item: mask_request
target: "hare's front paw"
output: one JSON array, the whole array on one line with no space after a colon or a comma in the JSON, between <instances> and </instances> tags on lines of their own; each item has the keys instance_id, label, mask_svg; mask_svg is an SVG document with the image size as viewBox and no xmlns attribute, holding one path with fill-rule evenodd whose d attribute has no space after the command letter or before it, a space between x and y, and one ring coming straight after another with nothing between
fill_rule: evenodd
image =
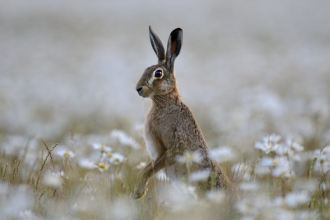
<instances>
[{"instance_id":1,"label":"hare's front paw","mask_svg":"<svg viewBox=\"0 0 330 220\"><path fill-rule=\"evenodd\" d=\"M136 185L134 189L134 193L132 194L132 198L136 199L140 199L141 198L145 195L147 190L147 186L146 185L140 186Z\"/></svg>"}]
</instances>

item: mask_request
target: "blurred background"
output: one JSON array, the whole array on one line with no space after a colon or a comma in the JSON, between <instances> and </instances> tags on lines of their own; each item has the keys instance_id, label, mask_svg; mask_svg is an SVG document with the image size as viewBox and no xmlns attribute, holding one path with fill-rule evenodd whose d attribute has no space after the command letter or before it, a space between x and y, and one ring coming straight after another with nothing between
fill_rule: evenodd
<instances>
[{"instance_id":1,"label":"blurred background","mask_svg":"<svg viewBox=\"0 0 330 220\"><path fill-rule=\"evenodd\" d=\"M242 150L264 136L273 132L285 136L291 136L304 141L304 145L313 148L330 141L330 87L330 1L280 1L214 1L178 1L172 0L164 2L148 1L47 1L2 1L0 9L0 128L1 135L19 135L56 140L73 131L81 134L104 132L117 128L128 130L143 123L151 101L139 97L134 88L145 68L156 63L157 59L149 42L148 25L152 26L165 45L170 32L180 26L183 30L183 47L176 63L176 73L182 97L194 112L210 146L229 145Z\"/></svg>"}]
</instances>

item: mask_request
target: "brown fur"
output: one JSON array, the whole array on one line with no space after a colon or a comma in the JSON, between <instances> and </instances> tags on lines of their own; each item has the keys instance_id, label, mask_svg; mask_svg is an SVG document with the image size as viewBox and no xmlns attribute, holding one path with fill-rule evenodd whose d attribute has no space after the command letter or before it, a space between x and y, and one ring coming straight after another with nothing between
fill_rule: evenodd
<instances>
[{"instance_id":1,"label":"brown fur","mask_svg":"<svg viewBox=\"0 0 330 220\"><path fill-rule=\"evenodd\" d=\"M216 188L229 188L229 181L218 165L209 155L209 150L200 128L191 111L187 105L183 102L179 93L174 72L174 61L180 52L182 41L182 29L176 29L171 33L168 44L166 60L162 59L165 57L163 53L165 51L161 42L156 34L150 29L150 37L152 45L158 57L159 63L147 68L137 84L136 88L139 94L143 97L148 97L152 99L152 106L147 116L145 126L145 137L147 144L147 148L152 159L152 161L139 173L137 182L134 189L133 197L138 199L144 196L146 191L149 178L164 167L168 173L171 167L172 171L179 179L182 178L188 179L189 172L193 172L207 169L211 171L208 179L198 183L201 191L210 190L213 185ZM194 163L188 173L186 164L177 163L177 157L182 155L187 151L198 151L202 157L201 163ZM155 71L161 69L163 74L162 78L156 78L152 79Z\"/></svg>"}]
</instances>

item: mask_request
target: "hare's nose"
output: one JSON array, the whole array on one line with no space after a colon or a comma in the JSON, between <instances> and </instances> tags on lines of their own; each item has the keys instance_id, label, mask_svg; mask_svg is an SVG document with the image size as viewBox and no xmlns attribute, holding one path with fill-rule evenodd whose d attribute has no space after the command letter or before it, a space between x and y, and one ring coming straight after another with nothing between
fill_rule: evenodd
<instances>
[{"instance_id":1,"label":"hare's nose","mask_svg":"<svg viewBox=\"0 0 330 220\"><path fill-rule=\"evenodd\" d=\"M136 89L139 94L140 94L141 90L142 92L142 87L140 87Z\"/></svg>"}]
</instances>

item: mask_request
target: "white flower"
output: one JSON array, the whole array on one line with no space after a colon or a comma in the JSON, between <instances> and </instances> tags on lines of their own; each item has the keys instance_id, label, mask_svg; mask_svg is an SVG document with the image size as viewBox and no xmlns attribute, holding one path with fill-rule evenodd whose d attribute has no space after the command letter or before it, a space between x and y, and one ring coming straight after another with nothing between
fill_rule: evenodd
<instances>
[{"instance_id":1,"label":"white flower","mask_svg":"<svg viewBox=\"0 0 330 220\"><path fill-rule=\"evenodd\" d=\"M325 191L326 189L327 191L327 187L326 182L325 184L324 182L320 184L320 188Z\"/></svg>"},{"instance_id":2,"label":"white flower","mask_svg":"<svg viewBox=\"0 0 330 220\"><path fill-rule=\"evenodd\" d=\"M304 150L304 147L298 143L294 141L291 141L291 145L290 145L292 149L296 151L296 152L300 152Z\"/></svg>"},{"instance_id":3,"label":"white flower","mask_svg":"<svg viewBox=\"0 0 330 220\"><path fill-rule=\"evenodd\" d=\"M321 162L327 161L325 162L330 162L330 146L326 146L326 147L320 150L320 149L314 151L315 156L319 158L317 159Z\"/></svg>"},{"instance_id":4,"label":"white flower","mask_svg":"<svg viewBox=\"0 0 330 220\"><path fill-rule=\"evenodd\" d=\"M144 162L141 162L135 167L140 170L146 167L147 163L143 161Z\"/></svg>"},{"instance_id":5,"label":"white flower","mask_svg":"<svg viewBox=\"0 0 330 220\"><path fill-rule=\"evenodd\" d=\"M88 159L81 159L80 161L79 159L78 165L82 168L88 169L91 170L95 168L95 163L92 161Z\"/></svg>"},{"instance_id":6,"label":"white flower","mask_svg":"<svg viewBox=\"0 0 330 220\"><path fill-rule=\"evenodd\" d=\"M56 188L61 186L63 182L62 175L57 173L52 173L48 172L44 175L43 182L44 184L50 187Z\"/></svg>"},{"instance_id":7,"label":"white flower","mask_svg":"<svg viewBox=\"0 0 330 220\"><path fill-rule=\"evenodd\" d=\"M298 143L291 139L288 139L287 141L287 145L278 145L276 152L278 155L285 156L291 159L298 161L300 161L300 158L297 152L300 152L304 150L304 147L302 146Z\"/></svg>"},{"instance_id":8,"label":"white flower","mask_svg":"<svg viewBox=\"0 0 330 220\"><path fill-rule=\"evenodd\" d=\"M330 146L326 146L326 147L320 150L320 149L314 151L315 158L317 158L316 164L314 166L314 170L315 170L319 172L324 172L324 173L330 170Z\"/></svg>"},{"instance_id":9,"label":"white flower","mask_svg":"<svg viewBox=\"0 0 330 220\"><path fill-rule=\"evenodd\" d=\"M117 165L123 162L123 160L124 162L126 158L122 155L119 153L113 153L111 158L109 158L109 162L113 164Z\"/></svg>"},{"instance_id":10,"label":"white flower","mask_svg":"<svg viewBox=\"0 0 330 220\"><path fill-rule=\"evenodd\" d=\"M58 151L57 150L57 155L61 156L62 157L70 159L70 158L74 158L75 156L75 155L72 151L68 151L68 150L63 149Z\"/></svg>"},{"instance_id":11,"label":"white flower","mask_svg":"<svg viewBox=\"0 0 330 220\"><path fill-rule=\"evenodd\" d=\"M210 153L211 157L215 159L218 163L222 163L226 162L231 161L234 159L235 159L235 155L231 148L226 146L224 147L219 147L211 150Z\"/></svg>"},{"instance_id":12,"label":"white flower","mask_svg":"<svg viewBox=\"0 0 330 220\"><path fill-rule=\"evenodd\" d=\"M294 192L290 193L285 196L285 201L287 205L291 208L295 208L299 206L304 204L308 204L309 203L311 199L307 191L301 191L297 192Z\"/></svg>"},{"instance_id":13,"label":"white flower","mask_svg":"<svg viewBox=\"0 0 330 220\"><path fill-rule=\"evenodd\" d=\"M63 170L62 170L58 172L53 172L52 174L60 177L65 178L65 174Z\"/></svg>"},{"instance_id":14,"label":"white flower","mask_svg":"<svg viewBox=\"0 0 330 220\"><path fill-rule=\"evenodd\" d=\"M283 145L279 145L277 149L276 148L276 152L278 155L282 155L292 157L293 154L294 156L294 152L289 146Z\"/></svg>"},{"instance_id":15,"label":"white flower","mask_svg":"<svg viewBox=\"0 0 330 220\"><path fill-rule=\"evenodd\" d=\"M283 198L278 196L279 197L277 197L272 201L272 205L277 207L282 206L283 206L285 201L284 200Z\"/></svg>"},{"instance_id":16,"label":"white flower","mask_svg":"<svg viewBox=\"0 0 330 220\"><path fill-rule=\"evenodd\" d=\"M93 144L93 148L94 150L98 150L102 152L110 152L112 150L111 147L98 143L94 143L96 144Z\"/></svg>"},{"instance_id":17,"label":"white flower","mask_svg":"<svg viewBox=\"0 0 330 220\"><path fill-rule=\"evenodd\" d=\"M330 170L330 162L326 161L322 161L324 162L317 161L317 162L314 167L314 171L315 170L318 172L326 173L327 172Z\"/></svg>"},{"instance_id":18,"label":"white flower","mask_svg":"<svg viewBox=\"0 0 330 220\"><path fill-rule=\"evenodd\" d=\"M94 166L98 169L99 169L99 171L103 173L106 169L107 171L109 167L109 165L105 163L98 163Z\"/></svg>"},{"instance_id":19,"label":"white flower","mask_svg":"<svg viewBox=\"0 0 330 220\"><path fill-rule=\"evenodd\" d=\"M0 199L1 203L0 219L19 219L18 216L24 210L31 210L33 205L33 201L32 203L34 197L31 190L31 186L29 186L24 184L17 186L12 185L14 184L10 184L10 191L5 195L1 195ZM9 186L8 182L7 183Z\"/></svg>"},{"instance_id":20,"label":"white flower","mask_svg":"<svg viewBox=\"0 0 330 220\"><path fill-rule=\"evenodd\" d=\"M278 165L283 164L288 163L287 158L283 157L276 157L272 158L266 157L267 158L262 158L261 163L264 166L280 166Z\"/></svg>"},{"instance_id":21,"label":"white flower","mask_svg":"<svg viewBox=\"0 0 330 220\"><path fill-rule=\"evenodd\" d=\"M129 146L135 149L139 149L139 145L138 144L133 138L129 136L124 132L120 130L113 130L110 135L111 138L119 142L120 144Z\"/></svg>"},{"instance_id":22,"label":"white flower","mask_svg":"<svg viewBox=\"0 0 330 220\"><path fill-rule=\"evenodd\" d=\"M202 171L198 171L193 173L189 176L190 181L195 182L206 180L210 175L211 171L209 170L200 170Z\"/></svg>"},{"instance_id":23,"label":"white flower","mask_svg":"<svg viewBox=\"0 0 330 220\"><path fill-rule=\"evenodd\" d=\"M273 167L272 174L273 176L278 177L285 177L287 178L294 177L294 171L292 170L291 169L289 162L286 157L276 157L274 158L264 158L261 160L261 164L264 166Z\"/></svg>"},{"instance_id":24,"label":"white flower","mask_svg":"<svg viewBox=\"0 0 330 220\"><path fill-rule=\"evenodd\" d=\"M242 182L239 186L240 189L244 191L255 191L259 190L260 186L260 184L256 182Z\"/></svg>"},{"instance_id":25,"label":"white flower","mask_svg":"<svg viewBox=\"0 0 330 220\"><path fill-rule=\"evenodd\" d=\"M106 220L107 219L115 219L119 220L130 219L136 219L137 214L138 216L137 210L136 203L134 203L127 198L124 197L114 198L109 208L109 212L110 216L107 216Z\"/></svg>"},{"instance_id":26,"label":"white flower","mask_svg":"<svg viewBox=\"0 0 330 220\"><path fill-rule=\"evenodd\" d=\"M259 214L262 207L262 204L255 203L255 202L251 200L244 199L239 201L235 204L237 211L244 215L253 216L257 216Z\"/></svg>"},{"instance_id":27,"label":"white flower","mask_svg":"<svg viewBox=\"0 0 330 220\"><path fill-rule=\"evenodd\" d=\"M160 170L156 175L156 178L161 181L166 181L167 179L167 177L164 171L162 170L164 169Z\"/></svg>"},{"instance_id":28,"label":"white flower","mask_svg":"<svg viewBox=\"0 0 330 220\"><path fill-rule=\"evenodd\" d=\"M114 153L112 152L108 152L102 155L103 157L104 159L104 157L108 158L112 158Z\"/></svg>"},{"instance_id":29,"label":"white flower","mask_svg":"<svg viewBox=\"0 0 330 220\"><path fill-rule=\"evenodd\" d=\"M19 217L23 218L21 219L30 220L37 219L37 218L31 210L23 210L25 211L20 211L19 213Z\"/></svg>"},{"instance_id":30,"label":"white flower","mask_svg":"<svg viewBox=\"0 0 330 220\"><path fill-rule=\"evenodd\" d=\"M272 175L276 177L280 177L291 178L295 176L295 174L293 170L291 170L291 168L289 164L290 163L284 163L286 164L282 164L276 167L275 168L272 172Z\"/></svg>"},{"instance_id":31,"label":"white flower","mask_svg":"<svg viewBox=\"0 0 330 220\"><path fill-rule=\"evenodd\" d=\"M272 209L272 212L267 215L268 218L266 219L286 219L284 220L299 219L296 217L296 213L290 210L284 209L286 208L277 207Z\"/></svg>"},{"instance_id":32,"label":"white flower","mask_svg":"<svg viewBox=\"0 0 330 220\"><path fill-rule=\"evenodd\" d=\"M177 156L176 159L179 163L185 163L190 164L195 163L199 163L201 162L203 158L200 152L198 151L186 151L183 156Z\"/></svg>"},{"instance_id":33,"label":"white flower","mask_svg":"<svg viewBox=\"0 0 330 220\"><path fill-rule=\"evenodd\" d=\"M278 143L281 138L280 136L273 134L271 135L263 138L263 143L258 142L255 144L255 148L260 150L267 154L271 152L276 150L277 149L279 145Z\"/></svg>"},{"instance_id":34,"label":"white flower","mask_svg":"<svg viewBox=\"0 0 330 220\"><path fill-rule=\"evenodd\" d=\"M181 188L182 192L191 197L195 199L199 198L198 197L196 193L196 187L190 185L182 184L181 183Z\"/></svg>"},{"instance_id":35,"label":"white flower","mask_svg":"<svg viewBox=\"0 0 330 220\"><path fill-rule=\"evenodd\" d=\"M279 142L281 138L280 136L275 134L272 134L267 137L264 137L263 140L265 142L267 142L275 144Z\"/></svg>"},{"instance_id":36,"label":"white flower","mask_svg":"<svg viewBox=\"0 0 330 220\"><path fill-rule=\"evenodd\" d=\"M225 192L218 190L216 191L208 191L206 195L207 199L213 202L218 204L224 201L226 193L225 195Z\"/></svg>"},{"instance_id":37,"label":"white flower","mask_svg":"<svg viewBox=\"0 0 330 220\"><path fill-rule=\"evenodd\" d=\"M194 187L178 182L174 183L176 184L164 184L164 185L160 192L161 193L161 197L164 201L165 204L169 204L172 212L178 212L190 210L198 204L197 195Z\"/></svg>"},{"instance_id":38,"label":"white flower","mask_svg":"<svg viewBox=\"0 0 330 220\"><path fill-rule=\"evenodd\" d=\"M295 219L304 220L319 219L320 219L319 213L318 212L314 210L315 211L299 211L301 212L297 213L297 218Z\"/></svg>"}]
</instances>

